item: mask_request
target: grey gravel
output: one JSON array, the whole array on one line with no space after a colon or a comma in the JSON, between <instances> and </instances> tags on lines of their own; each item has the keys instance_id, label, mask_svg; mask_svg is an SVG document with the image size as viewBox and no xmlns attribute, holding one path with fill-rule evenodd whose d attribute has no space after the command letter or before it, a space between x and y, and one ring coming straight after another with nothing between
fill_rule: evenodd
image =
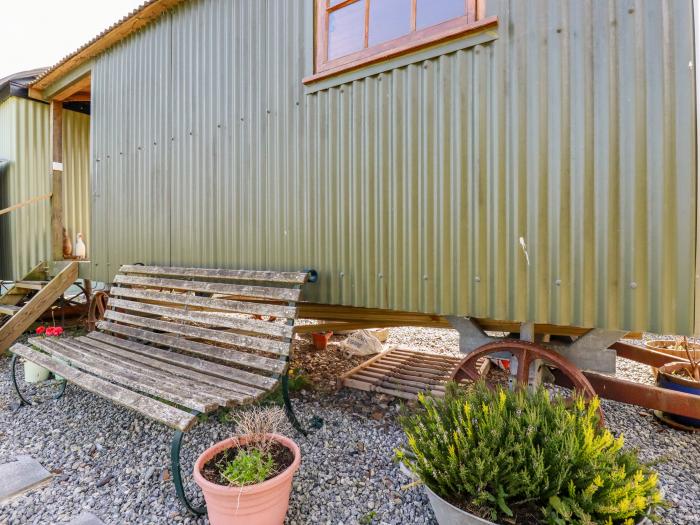
<instances>
[{"instance_id":1,"label":"grey gravel","mask_svg":"<svg viewBox=\"0 0 700 525\"><path fill-rule=\"evenodd\" d=\"M107 524L133 524L208 523L207 518L193 518L185 512L176 497L169 470L169 449L172 432L163 426L70 385L62 399L11 412L14 396L8 379L9 359L0 357L0 464L21 453L33 456L55 475L51 483L0 509L0 525L66 523L83 512L90 512ZM386 525L435 524L434 518L422 490L416 488L405 490L401 487L409 481L392 461L394 451L404 440L394 418L399 403L387 397L346 390L330 395L303 392L295 398L295 409L307 424L314 415L323 418L325 425L306 439L287 429L302 448L302 466L295 479L287 524L344 524L370 523ZM639 448L644 460L662 460L657 467L668 499L675 505L665 513L664 523L678 525L700 524L700 506L696 503L700 492L700 436L669 429L638 407L603 401L608 424L615 434L623 433L628 446ZM399 344L433 351L458 354L458 336L453 330L403 328L392 330L388 344ZM197 452L233 433L230 424L213 415L186 435L183 446L183 470L189 472ZM654 382L648 367L619 359L618 374L631 380ZM377 419L377 411L385 416Z\"/></svg>"}]
</instances>

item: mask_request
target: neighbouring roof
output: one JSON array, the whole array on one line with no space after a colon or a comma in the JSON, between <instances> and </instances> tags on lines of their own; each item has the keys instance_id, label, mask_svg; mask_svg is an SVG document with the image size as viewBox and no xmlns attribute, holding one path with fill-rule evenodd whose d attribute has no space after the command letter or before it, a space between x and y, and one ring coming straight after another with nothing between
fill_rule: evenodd
<instances>
[{"instance_id":1,"label":"neighbouring roof","mask_svg":"<svg viewBox=\"0 0 700 525\"><path fill-rule=\"evenodd\" d=\"M36 90L41 91L51 84L79 66L95 57L158 18L164 13L186 0L147 0L143 4L103 31L91 40L49 68L31 84L31 88Z\"/></svg>"},{"instance_id":2,"label":"neighbouring roof","mask_svg":"<svg viewBox=\"0 0 700 525\"><path fill-rule=\"evenodd\" d=\"M19 72L0 79L0 103L4 101L11 96L28 97L28 87L36 78L46 70L46 68L38 68L35 69Z\"/></svg>"}]
</instances>

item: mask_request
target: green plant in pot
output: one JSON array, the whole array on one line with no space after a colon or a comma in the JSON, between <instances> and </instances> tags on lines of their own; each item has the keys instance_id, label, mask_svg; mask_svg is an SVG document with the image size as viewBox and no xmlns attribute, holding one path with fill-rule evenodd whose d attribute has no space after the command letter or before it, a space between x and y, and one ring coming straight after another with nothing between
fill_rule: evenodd
<instances>
[{"instance_id":1,"label":"green plant in pot","mask_svg":"<svg viewBox=\"0 0 700 525\"><path fill-rule=\"evenodd\" d=\"M623 437L616 438L599 424L598 398L586 403L582 397L575 397L572 404L542 388L534 391L491 389L481 382L468 391L450 383L443 399L419 395L420 408L415 414L403 413L401 423L407 436L407 446L397 452L399 458L425 485L438 522L444 525L501 523L506 524L520 523L561 525L572 524L590 524L629 525L655 518L654 508L663 504L656 473L639 461L636 452L623 449Z\"/></svg>"},{"instance_id":2,"label":"green plant in pot","mask_svg":"<svg viewBox=\"0 0 700 525\"><path fill-rule=\"evenodd\" d=\"M285 415L280 407L257 407L252 409L236 412L231 418L239 435L220 442L207 449L197 460L194 467L195 481L203 491L207 506L209 520L212 525L283 525L292 488L292 479L301 462L300 449L294 441L280 434Z\"/></svg>"}]
</instances>

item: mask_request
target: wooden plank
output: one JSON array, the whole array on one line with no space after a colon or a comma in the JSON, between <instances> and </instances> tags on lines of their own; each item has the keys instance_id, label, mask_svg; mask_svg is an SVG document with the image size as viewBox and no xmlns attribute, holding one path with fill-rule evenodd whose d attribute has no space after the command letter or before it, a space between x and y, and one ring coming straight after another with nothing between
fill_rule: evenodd
<instances>
[{"instance_id":1,"label":"wooden plank","mask_svg":"<svg viewBox=\"0 0 700 525\"><path fill-rule=\"evenodd\" d=\"M167 304L176 304L184 306L209 310L216 310L255 315L273 316L278 318L291 319L296 318L296 307L253 302L238 301L209 297L203 297L189 294L174 292L170 293L134 288L126 288L115 286L110 291L110 296L116 296Z\"/></svg>"},{"instance_id":2,"label":"wooden plank","mask_svg":"<svg viewBox=\"0 0 700 525\"><path fill-rule=\"evenodd\" d=\"M123 273L142 274L156 276L161 276L216 279L227 280L238 280L277 283L298 284L304 284L308 278L308 273L302 272L285 272L263 271L237 270L169 267L130 265L123 265L118 272Z\"/></svg>"},{"instance_id":3,"label":"wooden plank","mask_svg":"<svg viewBox=\"0 0 700 525\"><path fill-rule=\"evenodd\" d=\"M288 355L290 344L280 341L264 339L256 337L179 324L172 322L142 317L108 310L105 314L105 319L130 324L136 326L153 329L197 339L202 339L275 354Z\"/></svg>"},{"instance_id":4,"label":"wooden plank","mask_svg":"<svg viewBox=\"0 0 700 525\"><path fill-rule=\"evenodd\" d=\"M102 321L96 326L101 330L132 338L137 338L148 343L153 343L163 346L180 350L200 356L207 360L221 361L227 364L260 370L269 373L282 373L285 368L284 362L278 358L265 357L254 354L185 339L180 336L154 332L149 330L113 323L106 321Z\"/></svg>"},{"instance_id":5,"label":"wooden plank","mask_svg":"<svg viewBox=\"0 0 700 525\"><path fill-rule=\"evenodd\" d=\"M117 284L126 284L134 286L142 286L161 289L183 290L226 295L285 301L298 301L302 290L295 288L278 288L247 285L223 283L157 278L118 274L113 281Z\"/></svg>"},{"instance_id":6,"label":"wooden plank","mask_svg":"<svg viewBox=\"0 0 700 525\"><path fill-rule=\"evenodd\" d=\"M0 303L0 314L7 315L11 316L18 312L21 308L16 306L8 305L1 305Z\"/></svg>"},{"instance_id":7,"label":"wooden plank","mask_svg":"<svg viewBox=\"0 0 700 525\"><path fill-rule=\"evenodd\" d=\"M293 335L293 328L286 324L272 323L260 320L246 319L216 312L189 311L181 308L176 308L114 298L110 298L108 306L144 314L156 315L184 321L191 323L197 323L219 328L228 328L236 331L252 334L260 334L273 337L290 339Z\"/></svg>"},{"instance_id":8,"label":"wooden plank","mask_svg":"<svg viewBox=\"0 0 700 525\"><path fill-rule=\"evenodd\" d=\"M176 392L171 387L158 384L146 375L131 370L127 368L111 364L105 360L99 360L49 339L36 339L29 340L32 345L56 357L60 357L69 361L71 367L76 368L102 378L140 392L157 397L200 412L210 412L217 408L217 402L203 402L197 397L191 396L186 392Z\"/></svg>"},{"instance_id":9,"label":"wooden plank","mask_svg":"<svg viewBox=\"0 0 700 525\"><path fill-rule=\"evenodd\" d=\"M75 385L127 408L131 409L172 428L187 431L194 425L197 420L196 416L174 407L99 378L80 371L61 361L56 360L38 351L18 343L11 348L12 352L61 376Z\"/></svg>"},{"instance_id":10,"label":"wooden plank","mask_svg":"<svg viewBox=\"0 0 700 525\"><path fill-rule=\"evenodd\" d=\"M77 279L78 271L78 266L76 262L68 265L53 279L43 289L39 291L22 307L21 311L17 313L6 322L0 329L0 355L27 329L31 326L33 322L57 300L72 284Z\"/></svg>"},{"instance_id":11,"label":"wooden plank","mask_svg":"<svg viewBox=\"0 0 700 525\"><path fill-rule=\"evenodd\" d=\"M453 329L446 318L437 315L414 312L397 311L374 308L367 308L339 305L333 305L305 302L300 302L297 306L298 318L320 320L332 323L339 323L343 322L357 324L357 328L370 327L415 326ZM579 337L589 332L591 328L535 323L535 333L575 337ZM499 332L519 332L521 323L517 321L509 321L480 318L472 318L484 331ZM638 339L642 337L640 332L628 332L624 338ZM296 327L297 333L308 333L306 327ZM348 326L344 329L357 329Z\"/></svg>"},{"instance_id":12,"label":"wooden plank","mask_svg":"<svg viewBox=\"0 0 700 525\"><path fill-rule=\"evenodd\" d=\"M170 388L175 388L178 393L190 391L194 393L194 397L201 402L213 401L221 406L232 406L245 399L245 395L228 391L212 386L203 389L201 382L193 381L191 376L179 374L174 374L160 366L155 367L138 359L132 359L128 351L122 356L105 348L110 346L95 341L83 338L61 338L55 342L66 348L81 352L90 357L129 369L155 381L159 386L166 385Z\"/></svg>"},{"instance_id":13,"label":"wooden plank","mask_svg":"<svg viewBox=\"0 0 700 525\"><path fill-rule=\"evenodd\" d=\"M22 208L35 203L50 199L53 194L49 193L48 194L40 195L0 210L0 216Z\"/></svg>"},{"instance_id":14,"label":"wooden plank","mask_svg":"<svg viewBox=\"0 0 700 525\"><path fill-rule=\"evenodd\" d=\"M236 392L234 398L241 401L247 398L256 399L267 391L245 385L197 371L178 364L171 364L166 361L157 359L148 355L149 347L130 341L114 338L108 343L96 338L83 337L75 339L79 342L96 347L120 357L122 359L136 361L187 379L191 379L203 384L207 391L219 389L223 392ZM137 352L131 349L135 347L140 347ZM238 371L234 369L233 374ZM105 334L106 337L112 337Z\"/></svg>"},{"instance_id":15,"label":"wooden plank","mask_svg":"<svg viewBox=\"0 0 700 525\"><path fill-rule=\"evenodd\" d=\"M15 288L26 290L34 290L38 291L48 284L48 281L16 281L15 284Z\"/></svg>"},{"instance_id":16,"label":"wooden plank","mask_svg":"<svg viewBox=\"0 0 700 525\"><path fill-rule=\"evenodd\" d=\"M208 360L181 354L155 347L148 347L147 351L137 346L128 344L132 342L120 339L98 332L91 332L88 337L107 342L115 345L119 344L124 348L167 362L190 368L207 374L267 390L274 388L278 381L274 378L241 370L232 369L232 367L212 362ZM103 330L127 336L131 330L138 330L125 326L106 322L102 322L97 326ZM287 365L280 360L278 365L283 368ZM180 342L193 343L184 339ZM153 341L159 344L163 344L158 341ZM152 334L157 336L165 334ZM145 340L145 336L140 338Z\"/></svg>"},{"instance_id":17,"label":"wooden plank","mask_svg":"<svg viewBox=\"0 0 700 525\"><path fill-rule=\"evenodd\" d=\"M51 221L50 225L51 229L51 248L52 260L63 260L63 232L64 222L63 199L63 142L62 138L63 116L63 103L59 101L51 101L50 107L51 149L52 171L51 184L50 213Z\"/></svg>"}]
</instances>

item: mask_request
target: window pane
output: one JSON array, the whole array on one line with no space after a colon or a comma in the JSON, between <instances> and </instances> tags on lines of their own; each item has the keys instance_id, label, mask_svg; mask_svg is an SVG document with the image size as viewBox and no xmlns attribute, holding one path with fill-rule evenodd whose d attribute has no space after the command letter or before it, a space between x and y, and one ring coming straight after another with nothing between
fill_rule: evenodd
<instances>
[{"instance_id":1,"label":"window pane","mask_svg":"<svg viewBox=\"0 0 700 525\"><path fill-rule=\"evenodd\" d=\"M364 48L364 30L365 8L365 0L361 0L330 13L329 20L328 51L328 59L330 60L347 55L360 50Z\"/></svg>"},{"instance_id":2,"label":"window pane","mask_svg":"<svg viewBox=\"0 0 700 525\"><path fill-rule=\"evenodd\" d=\"M465 0L417 0L416 25L417 29L421 29L438 24L445 21L462 16L466 15L466 6Z\"/></svg>"},{"instance_id":3,"label":"window pane","mask_svg":"<svg viewBox=\"0 0 700 525\"><path fill-rule=\"evenodd\" d=\"M407 34L411 31L411 0L371 0L370 5L369 40L369 47Z\"/></svg>"}]
</instances>

